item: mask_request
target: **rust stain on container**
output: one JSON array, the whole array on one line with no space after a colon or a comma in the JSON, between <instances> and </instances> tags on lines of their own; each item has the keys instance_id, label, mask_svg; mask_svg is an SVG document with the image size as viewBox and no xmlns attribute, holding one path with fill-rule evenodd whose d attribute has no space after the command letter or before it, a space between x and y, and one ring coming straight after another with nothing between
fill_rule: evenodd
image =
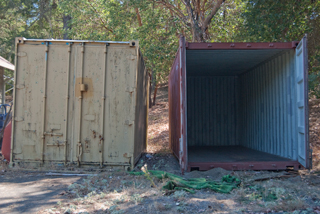
<instances>
[{"instance_id":1,"label":"rust stain on container","mask_svg":"<svg viewBox=\"0 0 320 214\"><path fill-rule=\"evenodd\" d=\"M92 97L94 94L94 85L91 78L83 78L80 77L76 78L76 84L77 82L75 89L75 96L78 97L82 94L84 98ZM84 85L85 89L81 89L81 86ZM80 85L81 79L83 83L81 84ZM86 93L81 93L81 91L85 92ZM98 87L98 85L95 86Z\"/></svg>"}]
</instances>

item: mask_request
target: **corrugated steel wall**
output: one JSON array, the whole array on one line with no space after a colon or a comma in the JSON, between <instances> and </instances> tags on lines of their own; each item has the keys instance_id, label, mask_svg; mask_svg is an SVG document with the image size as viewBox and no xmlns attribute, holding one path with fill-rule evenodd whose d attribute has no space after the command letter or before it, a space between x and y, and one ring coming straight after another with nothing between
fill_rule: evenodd
<instances>
[{"instance_id":1,"label":"corrugated steel wall","mask_svg":"<svg viewBox=\"0 0 320 214\"><path fill-rule=\"evenodd\" d=\"M279 55L265 62L248 72L240 76L239 90L240 92L240 122L239 126L240 130L240 145L261 151L293 159L297 159L296 150L296 138L295 125L295 105L294 68L294 51L290 50Z\"/></svg>"},{"instance_id":2,"label":"corrugated steel wall","mask_svg":"<svg viewBox=\"0 0 320 214\"><path fill-rule=\"evenodd\" d=\"M236 139L236 109L237 107L235 101L235 85L236 76L189 76L187 79L187 92L188 96L187 103L188 112L187 116L188 124L188 146L223 146L236 145L239 143Z\"/></svg>"},{"instance_id":3,"label":"corrugated steel wall","mask_svg":"<svg viewBox=\"0 0 320 214\"><path fill-rule=\"evenodd\" d=\"M138 50L138 54L139 60L138 59L137 82L137 87L136 85L137 90L136 113L135 119L137 122L135 125L135 132L134 155L135 159L134 162L136 163L139 159L141 155L142 152L146 150L147 144L147 133L148 119L147 121L148 113L148 104L149 98L148 100L149 84L149 77L146 70L144 61L141 53ZM144 121L146 122L141 122Z\"/></svg>"},{"instance_id":4,"label":"corrugated steel wall","mask_svg":"<svg viewBox=\"0 0 320 214\"><path fill-rule=\"evenodd\" d=\"M294 50L288 50L276 55L276 56L262 63L253 69L239 76L196 76L190 75L187 80L188 108L188 146L217 146L240 145L265 152L296 160L297 159L295 122L295 99L296 95L294 77Z\"/></svg>"}]
</instances>

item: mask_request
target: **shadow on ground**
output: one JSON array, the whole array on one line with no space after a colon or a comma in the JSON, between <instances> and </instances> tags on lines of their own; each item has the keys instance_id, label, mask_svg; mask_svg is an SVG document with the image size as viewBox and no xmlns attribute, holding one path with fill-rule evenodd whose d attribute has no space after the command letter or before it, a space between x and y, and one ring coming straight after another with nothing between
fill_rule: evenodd
<instances>
[{"instance_id":1,"label":"shadow on ground","mask_svg":"<svg viewBox=\"0 0 320 214\"><path fill-rule=\"evenodd\" d=\"M71 184L75 182L79 181L80 177L60 177L46 176L43 174L30 174L29 176L25 175L10 176L2 175L0 178L0 213L37 213L37 212L51 207L59 202L68 198L62 194L67 188Z\"/></svg>"}]
</instances>

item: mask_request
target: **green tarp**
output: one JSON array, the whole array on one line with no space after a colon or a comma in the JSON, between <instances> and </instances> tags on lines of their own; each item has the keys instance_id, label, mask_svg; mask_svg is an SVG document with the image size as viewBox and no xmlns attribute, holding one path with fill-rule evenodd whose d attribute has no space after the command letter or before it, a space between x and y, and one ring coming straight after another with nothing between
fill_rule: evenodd
<instances>
[{"instance_id":1,"label":"green tarp","mask_svg":"<svg viewBox=\"0 0 320 214\"><path fill-rule=\"evenodd\" d=\"M230 175L226 175L222 177L221 182L211 181L208 180L204 178L198 178L186 179L176 175L162 171L150 170L149 170L145 172L129 172L130 174L135 175L146 175L146 173L149 173L150 175L159 179L164 179L166 178L170 180L163 186L163 189L174 190L183 190L194 193L195 192L191 189L203 189L207 188L220 193L228 193L238 186L241 182L238 178L235 177Z\"/></svg>"}]
</instances>

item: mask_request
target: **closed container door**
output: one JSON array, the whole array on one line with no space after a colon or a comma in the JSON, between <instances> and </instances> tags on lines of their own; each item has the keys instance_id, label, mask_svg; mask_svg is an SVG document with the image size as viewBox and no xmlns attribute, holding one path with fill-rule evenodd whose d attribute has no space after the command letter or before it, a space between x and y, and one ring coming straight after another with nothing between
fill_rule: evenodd
<instances>
[{"instance_id":1,"label":"closed container door","mask_svg":"<svg viewBox=\"0 0 320 214\"><path fill-rule=\"evenodd\" d=\"M46 64L46 58L45 45L18 44L17 49L17 59L16 66L14 106L13 131L15 133L12 139L13 143L13 161L24 160L41 160L43 151L42 148L42 128L44 87L44 75Z\"/></svg>"},{"instance_id":2,"label":"closed container door","mask_svg":"<svg viewBox=\"0 0 320 214\"><path fill-rule=\"evenodd\" d=\"M47 69L42 73L44 85L43 93L47 96L43 100L44 118L40 119L44 126L43 132L44 138L44 161L66 161L67 157L67 144L66 137L67 115L66 111L68 99L68 89L69 61L69 47L65 44L57 44L57 43L48 45L46 54L47 64Z\"/></svg>"},{"instance_id":3,"label":"closed container door","mask_svg":"<svg viewBox=\"0 0 320 214\"><path fill-rule=\"evenodd\" d=\"M78 43L74 45L75 57L75 99L73 104L75 108L74 127L74 146L75 158L79 164L82 163L95 162L93 163L102 162L101 158L103 139L103 125L104 119L102 111L102 105L105 100L104 93L104 78L106 70L105 68L106 50L106 45Z\"/></svg>"},{"instance_id":4,"label":"closed container door","mask_svg":"<svg viewBox=\"0 0 320 214\"><path fill-rule=\"evenodd\" d=\"M75 57L75 87L74 114L73 137L74 141L73 152L73 159L80 164L95 164L97 163L111 165L109 164L121 165L125 164L130 165L133 156L134 140L134 135L136 91L136 77L137 61L136 48L129 48L125 45L115 45L83 43L74 45Z\"/></svg>"},{"instance_id":5,"label":"closed container door","mask_svg":"<svg viewBox=\"0 0 320 214\"><path fill-rule=\"evenodd\" d=\"M180 134L181 134L180 143L179 160L182 173L186 170L187 170L188 161L187 152L187 119L186 121L187 115L187 99L186 94L187 90L186 83L187 85L186 76L186 51L185 38L181 36L179 44L180 51L179 55L180 61L180 67L179 71L180 75L180 114L181 112L180 121L181 119Z\"/></svg>"},{"instance_id":6,"label":"closed container door","mask_svg":"<svg viewBox=\"0 0 320 214\"><path fill-rule=\"evenodd\" d=\"M309 155L308 132L308 90L307 81L308 71L307 48L307 39L305 36L300 42L296 50L296 66L295 70L296 96L297 100L296 104L297 114L297 140L298 160L304 167L309 168L309 160L308 153Z\"/></svg>"},{"instance_id":7,"label":"closed container door","mask_svg":"<svg viewBox=\"0 0 320 214\"><path fill-rule=\"evenodd\" d=\"M65 129L66 125L66 96L68 83L67 76L69 65L69 54L67 45L53 45L49 42L38 42L34 43L18 44L17 72L16 77L15 100L14 137L14 148L13 155L14 160L47 161L64 161L66 157Z\"/></svg>"},{"instance_id":8,"label":"closed container door","mask_svg":"<svg viewBox=\"0 0 320 214\"><path fill-rule=\"evenodd\" d=\"M106 90L105 127L104 150L104 161L110 164L123 165L130 165L133 163L134 141L135 137L134 134L135 126L145 121L139 121L139 118L135 118L135 112L137 99L136 92L137 88L136 84L137 72L137 49L134 47L128 48L125 46L110 45L107 56Z\"/></svg>"}]
</instances>

